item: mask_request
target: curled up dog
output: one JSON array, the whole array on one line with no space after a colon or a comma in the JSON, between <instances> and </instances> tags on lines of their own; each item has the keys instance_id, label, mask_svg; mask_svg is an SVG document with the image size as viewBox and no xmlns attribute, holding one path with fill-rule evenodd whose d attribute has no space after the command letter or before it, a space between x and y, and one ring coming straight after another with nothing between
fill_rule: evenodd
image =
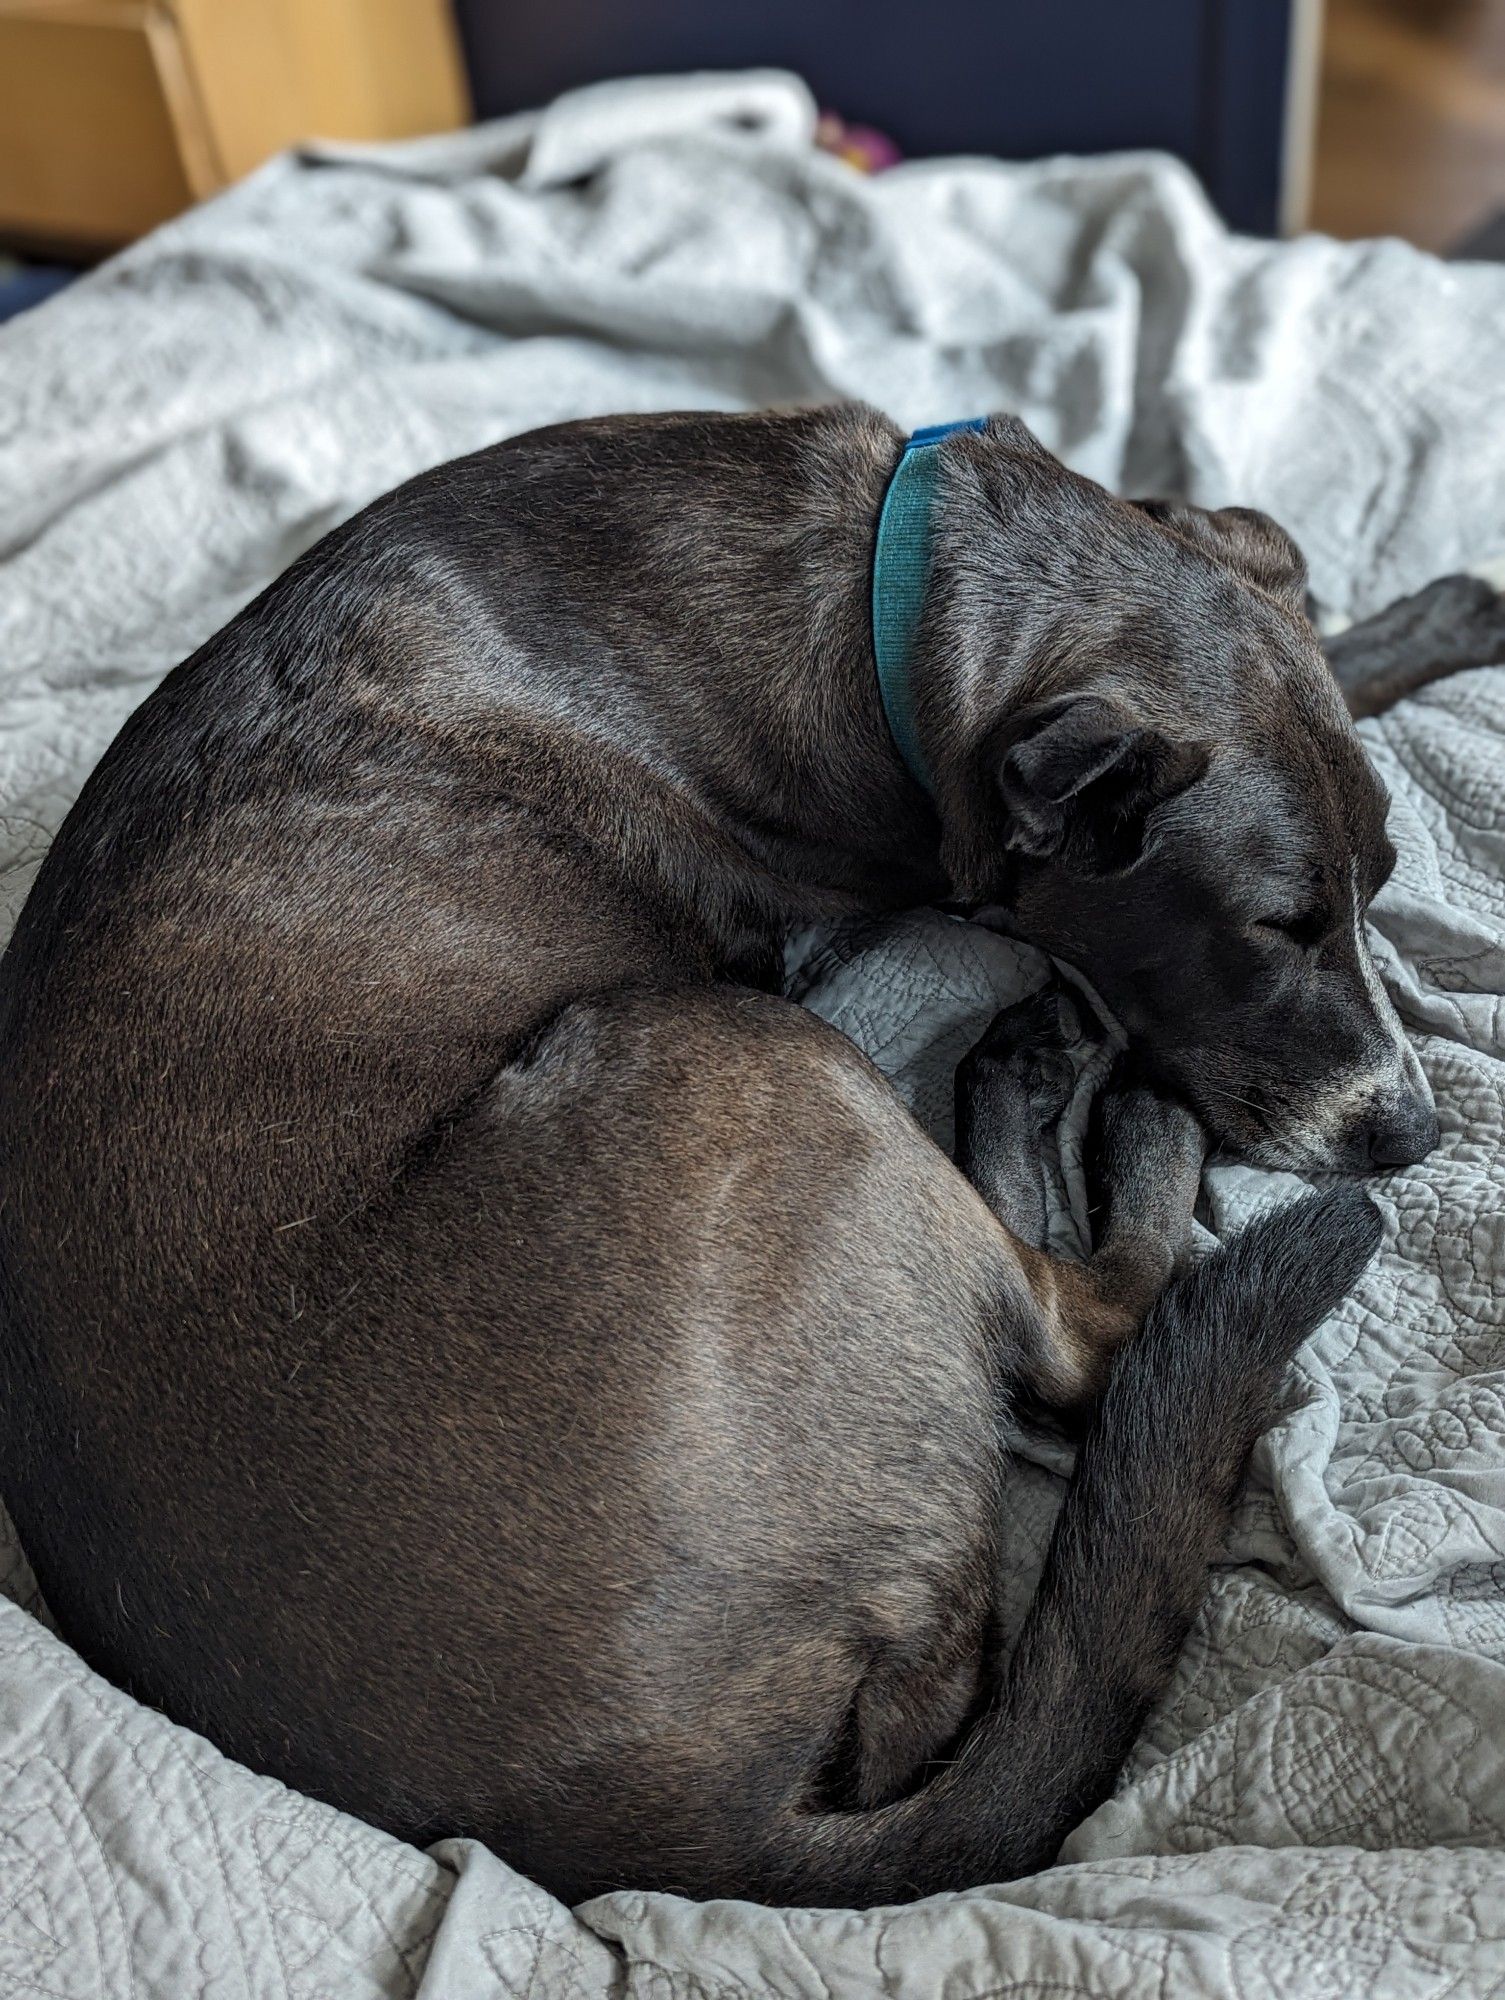
<instances>
[{"instance_id":1,"label":"curled up dog","mask_svg":"<svg viewBox=\"0 0 1505 2000\"><path fill-rule=\"evenodd\" d=\"M97 1668L247 1763L417 1841L470 1833L568 1899L624 1885L843 1905L891 1900L1037 1869L1108 1789L1174 1662L1289 1356L1354 1283L1377 1242L1377 1213L1351 1181L1266 1217L1192 1272L1181 1269L1205 1134L1263 1164L1353 1170L1420 1159L1438 1132L1425 1082L1371 964L1362 916L1391 863L1383 798L1309 624L1297 551L1263 516L1134 505L1068 472L1010 418L926 442L926 543L899 687L874 674L873 540L904 440L869 410L770 415L621 418L542 430L421 476L329 535L152 694L102 761L47 857L0 973L0 1464L5 1496L63 1632ZM1127 1028L1134 1054L1097 1108L1098 1244L1085 1265L1046 1254L1032 1146L1059 1103L1051 1003L1002 1016L958 1077L958 1163L943 1158L852 1044L772 989L782 938L815 915L943 900L1003 906L1014 929L1080 970ZM997 1474L1024 1397L1082 1424L1080 1458L1028 1619L1006 1650L997 1587L1009 1540Z\"/></svg>"}]
</instances>

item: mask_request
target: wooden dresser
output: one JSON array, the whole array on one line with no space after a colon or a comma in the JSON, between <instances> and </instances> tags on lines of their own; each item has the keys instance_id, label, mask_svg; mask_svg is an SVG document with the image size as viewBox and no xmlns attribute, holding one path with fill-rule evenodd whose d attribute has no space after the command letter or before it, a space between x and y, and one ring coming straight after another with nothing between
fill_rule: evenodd
<instances>
[{"instance_id":1,"label":"wooden dresser","mask_svg":"<svg viewBox=\"0 0 1505 2000\"><path fill-rule=\"evenodd\" d=\"M0 0L0 242L83 255L115 247L245 173L280 148L309 138L380 139L455 127L471 115L449 0Z\"/></svg>"}]
</instances>

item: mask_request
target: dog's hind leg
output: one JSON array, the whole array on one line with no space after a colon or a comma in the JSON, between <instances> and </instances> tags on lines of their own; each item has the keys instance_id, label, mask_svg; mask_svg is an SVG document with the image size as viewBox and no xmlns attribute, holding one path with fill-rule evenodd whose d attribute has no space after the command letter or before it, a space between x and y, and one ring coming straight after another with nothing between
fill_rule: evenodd
<instances>
[{"instance_id":1,"label":"dog's hind leg","mask_svg":"<svg viewBox=\"0 0 1505 2000\"><path fill-rule=\"evenodd\" d=\"M1481 577L1459 574L1441 577L1379 613L1323 641L1323 650L1353 718L1376 716L1424 686L1455 673L1505 661L1505 598Z\"/></svg>"},{"instance_id":2,"label":"dog's hind leg","mask_svg":"<svg viewBox=\"0 0 1505 2000\"><path fill-rule=\"evenodd\" d=\"M1138 1326L1186 1253L1204 1149L1202 1130L1190 1113L1147 1088L1124 1058L1093 1105L1089 1169L1097 1210L1096 1248L1087 1264L1072 1264L1043 1250L1046 1210L1039 1149L1042 1132L1060 1115L1071 1089L1072 1069L1063 1044L1072 1027L1072 1002L1052 988L1001 1013L958 1069L956 1083L957 1163L1017 1242L1017 1253L1040 1311L1039 1341L1026 1347L1026 1383L1048 1406L1072 1409L1100 1393L1113 1352Z\"/></svg>"},{"instance_id":3,"label":"dog's hind leg","mask_svg":"<svg viewBox=\"0 0 1505 2000\"><path fill-rule=\"evenodd\" d=\"M1372 1254L1380 1231L1378 1213L1359 1189L1344 1185L1265 1216L1165 1291L1120 1359L1083 1444L1037 1593L988 1707L929 1784L871 1812L785 1812L768 1832L770 1888L776 1899L837 1905L894 1901L1025 1874L1050 1865L1067 1833L1107 1796L1149 1708L1164 1690L1222 1539L1249 1448L1268 1423L1278 1383L1295 1348L1340 1301Z\"/></svg>"}]
</instances>

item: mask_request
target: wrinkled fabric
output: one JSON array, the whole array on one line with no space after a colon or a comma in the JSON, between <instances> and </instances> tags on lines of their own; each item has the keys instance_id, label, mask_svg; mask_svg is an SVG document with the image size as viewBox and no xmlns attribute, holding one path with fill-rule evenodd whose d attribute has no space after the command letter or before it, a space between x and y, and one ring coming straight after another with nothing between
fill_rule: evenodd
<instances>
[{"instance_id":1,"label":"wrinkled fabric","mask_svg":"<svg viewBox=\"0 0 1505 2000\"><path fill-rule=\"evenodd\" d=\"M1185 171L1166 159L918 162L871 181L812 149L813 106L792 78L772 73L601 86L532 116L400 148L287 156L0 331L0 892L7 930L49 839L95 758L156 680L334 522L417 469L539 423L613 410L868 398L906 427L1009 407L1075 466L1122 489L1265 506L1300 539L1328 614L1362 614L1444 571L1486 565L1505 552L1505 270L1442 264L1397 244L1255 243L1226 236ZM19 1549L0 1546L0 1994L169 2000L195 1996L608 1996L1139 1996L1439 1996L1494 1991L1505 1965L1505 666L1438 685L1362 732L1391 794L1400 865L1373 913L1378 960L1438 1095L1444 1139L1432 1159L1376 1184L1387 1241L1355 1295L1301 1352L1184 1658L1114 1797L1071 1835L1060 1867L1031 1880L885 1912L788 1912L623 1893L571 1913L470 1842L419 1852L240 1768L95 1677L49 1629ZM996 1008L1038 984L1044 963L979 927L928 914L808 935L791 946L791 990L865 1046L945 1144L953 1065ZM1032 1442L1011 1473L1013 1611L1026 1601L1061 1485L1060 1455ZM1207 1214L1218 1231L1300 1188L1292 1177L1215 1168ZM1084 1046L1083 1084L1063 1132L1059 1240L1080 1226L1080 1109L1105 1054Z\"/></svg>"}]
</instances>

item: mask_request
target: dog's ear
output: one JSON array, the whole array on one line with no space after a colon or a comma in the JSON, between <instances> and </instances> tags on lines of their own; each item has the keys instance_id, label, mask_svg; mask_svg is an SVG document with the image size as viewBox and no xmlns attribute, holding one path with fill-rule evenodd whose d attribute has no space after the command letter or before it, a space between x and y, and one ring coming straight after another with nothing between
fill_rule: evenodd
<instances>
[{"instance_id":1,"label":"dog's ear","mask_svg":"<svg viewBox=\"0 0 1505 2000\"><path fill-rule=\"evenodd\" d=\"M1140 509L1204 549L1222 563L1299 614L1305 614L1308 582L1307 566L1294 539L1269 516L1255 509L1231 506L1212 511L1157 499L1134 502Z\"/></svg>"},{"instance_id":2,"label":"dog's ear","mask_svg":"<svg viewBox=\"0 0 1505 2000\"><path fill-rule=\"evenodd\" d=\"M1212 754L1208 744L1178 742L1133 716L1123 705L1097 694L1077 694L1047 700L1011 723L998 765L997 780L1005 811L1005 842L1016 851L1082 873L1108 873L1127 866L1140 854L1149 813L1203 776Z\"/></svg>"}]
</instances>

